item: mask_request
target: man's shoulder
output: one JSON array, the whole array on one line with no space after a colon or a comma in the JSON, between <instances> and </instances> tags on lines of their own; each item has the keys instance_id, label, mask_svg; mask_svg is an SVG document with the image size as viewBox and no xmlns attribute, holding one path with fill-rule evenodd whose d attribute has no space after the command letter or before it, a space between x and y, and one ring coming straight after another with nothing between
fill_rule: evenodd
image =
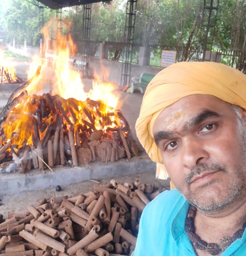
<instances>
[{"instance_id":1,"label":"man's shoulder","mask_svg":"<svg viewBox=\"0 0 246 256\"><path fill-rule=\"evenodd\" d=\"M186 201L184 197L175 189L174 189L170 191L164 191L153 200L145 207L144 214L146 216L153 215L151 216L156 217L160 216L161 218L164 216L168 216L168 215L177 213L185 202Z\"/></svg>"}]
</instances>

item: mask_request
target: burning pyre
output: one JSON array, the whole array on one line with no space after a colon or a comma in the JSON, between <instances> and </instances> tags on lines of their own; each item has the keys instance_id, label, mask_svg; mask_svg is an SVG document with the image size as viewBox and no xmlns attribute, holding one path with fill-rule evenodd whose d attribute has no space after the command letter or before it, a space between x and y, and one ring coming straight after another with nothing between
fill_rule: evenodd
<instances>
[{"instance_id":1,"label":"burning pyre","mask_svg":"<svg viewBox=\"0 0 246 256\"><path fill-rule=\"evenodd\" d=\"M69 62L69 58L72 54L71 51L76 49L70 37L66 38L60 36L56 46L54 62L54 75L52 78L52 85L49 91L44 93L42 89L42 85L45 74L45 67L36 68L41 64L41 60L36 58L30 69L29 80L21 85L10 97L8 103L0 114L1 136L0 161L1 167L5 169L13 159L15 164L11 168L23 173L34 168L44 169L48 167L51 171L53 166L66 164L76 166L80 164L86 164L92 161L99 160L103 162L114 161L124 157L131 158L131 155L138 155L138 149L135 142L132 138L129 125L120 110L116 110L117 102L117 98L114 92L115 90L114 85L102 81L99 77L93 81L93 89L87 93L84 92L80 74L71 68ZM34 70L37 70L33 77ZM42 93L37 93L41 89Z\"/></svg>"},{"instance_id":2,"label":"burning pyre","mask_svg":"<svg viewBox=\"0 0 246 256\"><path fill-rule=\"evenodd\" d=\"M15 69L6 62L3 57L3 50L4 49L0 48L0 84L4 84L9 83L7 84L16 83L21 83L22 81L23 80L18 77L17 76L15 72Z\"/></svg>"}]
</instances>

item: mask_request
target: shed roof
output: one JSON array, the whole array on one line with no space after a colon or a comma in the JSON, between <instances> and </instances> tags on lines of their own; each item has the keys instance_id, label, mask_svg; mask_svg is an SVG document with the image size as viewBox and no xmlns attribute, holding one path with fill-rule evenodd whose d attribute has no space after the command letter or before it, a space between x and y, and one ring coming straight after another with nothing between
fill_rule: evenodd
<instances>
[{"instance_id":1,"label":"shed roof","mask_svg":"<svg viewBox=\"0 0 246 256\"><path fill-rule=\"evenodd\" d=\"M99 2L110 2L111 0L78 0L39 0L37 1L47 6L52 9L59 9L63 7L68 7L76 5L82 5L94 3Z\"/></svg>"}]
</instances>

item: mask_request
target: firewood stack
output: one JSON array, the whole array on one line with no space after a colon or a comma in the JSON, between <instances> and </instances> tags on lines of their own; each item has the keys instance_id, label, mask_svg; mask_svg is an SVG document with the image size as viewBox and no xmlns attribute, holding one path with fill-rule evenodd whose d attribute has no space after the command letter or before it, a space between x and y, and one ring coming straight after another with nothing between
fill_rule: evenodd
<instances>
[{"instance_id":1,"label":"firewood stack","mask_svg":"<svg viewBox=\"0 0 246 256\"><path fill-rule=\"evenodd\" d=\"M7 83L11 84L12 83L21 83L22 81L22 79L21 79L15 75L17 74L15 73L13 68L9 67L5 67L0 65L0 84Z\"/></svg>"},{"instance_id":2,"label":"firewood stack","mask_svg":"<svg viewBox=\"0 0 246 256\"><path fill-rule=\"evenodd\" d=\"M30 205L27 211L19 212L10 212L7 219L3 222L1 214L0 231L0 252L6 256L34 255L38 256L43 255L63 256L68 255L87 256L92 255L104 256L115 255L130 255L134 250L138 229L140 216L145 206L164 189L159 186L142 184L138 179L133 182L121 184L114 180L107 184L95 186L93 191L73 197L68 198L67 196L52 198L49 200L41 199L36 207Z\"/></svg>"},{"instance_id":3,"label":"firewood stack","mask_svg":"<svg viewBox=\"0 0 246 256\"><path fill-rule=\"evenodd\" d=\"M48 93L41 96L33 95L28 95L27 91L23 90L19 95L9 101L7 105L0 114L1 137L0 158L0 167L3 168L14 161L16 170L23 173L37 167L42 170L48 167L51 171L53 166L66 164L74 166L81 164L87 164L92 161L100 160L103 162L113 162L125 157L130 158L138 155L138 147L132 137L129 125L127 121L120 110L116 110L106 105L101 101L95 101L88 99L85 101L79 101L73 98L65 99L57 95L52 96Z\"/></svg>"}]
</instances>

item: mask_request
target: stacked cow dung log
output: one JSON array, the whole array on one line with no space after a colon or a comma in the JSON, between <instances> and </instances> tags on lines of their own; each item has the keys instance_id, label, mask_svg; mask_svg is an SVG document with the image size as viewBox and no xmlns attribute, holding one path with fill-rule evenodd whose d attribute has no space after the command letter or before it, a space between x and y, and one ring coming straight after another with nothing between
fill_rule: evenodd
<instances>
[{"instance_id":1,"label":"stacked cow dung log","mask_svg":"<svg viewBox=\"0 0 246 256\"><path fill-rule=\"evenodd\" d=\"M3 216L0 213L0 253L6 256L14 256L29 255L42 256L55 255L64 256L69 255L86 256L95 255L99 256L120 255L131 255L135 247L140 216L146 205L160 193L164 190L161 186L143 184L138 179L133 182L121 184L115 180L111 180L110 183L95 186L93 190L85 194L80 194L74 197L65 196L47 199L44 198L39 201L37 206L28 206L27 211L19 212L10 212L7 219L3 220Z\"/></svg>"}]
</instances>

